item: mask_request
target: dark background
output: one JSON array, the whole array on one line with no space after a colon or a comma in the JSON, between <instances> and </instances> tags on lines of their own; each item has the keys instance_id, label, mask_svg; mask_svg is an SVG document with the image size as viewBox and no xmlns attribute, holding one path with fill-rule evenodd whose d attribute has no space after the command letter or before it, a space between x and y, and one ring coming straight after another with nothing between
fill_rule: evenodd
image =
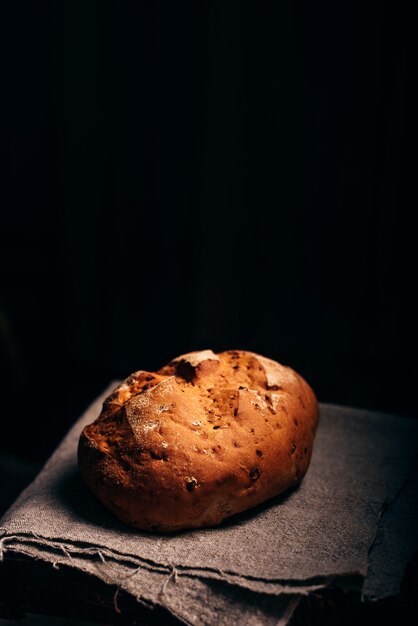
<instances>
[{"instance_id":1,"label":"dark background","mask_svg":"<svg viewBox=\"0 0 418 626\"><path fill-rule=\"evenodd\" d=\"M247 348L291 365L309 380L321 401L417 415L416 234L411 217L417 205L416 144L417 21L412 3L331 3L327 5L272 2L168 3L150 2L84 2L12 2L2 5L1 34L1 206L0 378L1 418L0 450L9 469L17 459L31 465L42 463L83 409L113 379L127 376L132 370L158 368L178 354L196 349Z\"/></svg>"}]
</instances>

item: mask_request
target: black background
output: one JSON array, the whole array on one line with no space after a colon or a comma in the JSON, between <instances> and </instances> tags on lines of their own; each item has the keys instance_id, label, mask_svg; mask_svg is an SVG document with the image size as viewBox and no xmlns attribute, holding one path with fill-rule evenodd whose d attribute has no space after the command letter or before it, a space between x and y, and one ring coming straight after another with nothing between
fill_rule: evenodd
<instances>
[{"instance_id":1,"label":"black background","mask_svg":"<svg viewBox=\"0 0 418 626\"><path fill-rule=\"evenodd\" d=\"M85 406L113 378L126 377L132 370L159 368L175 355L196 349L247 348L291 365L307 378L322 401L416 415L417 372L416 309L416 234L412 220L417 201L416 172L416 18L412 3L331 3L327 5L273 2L84 2L10 2L1 7L1 128L2 178L0 340L1 451L37 462L44 460Z\"/></svg>"}]
</instances>

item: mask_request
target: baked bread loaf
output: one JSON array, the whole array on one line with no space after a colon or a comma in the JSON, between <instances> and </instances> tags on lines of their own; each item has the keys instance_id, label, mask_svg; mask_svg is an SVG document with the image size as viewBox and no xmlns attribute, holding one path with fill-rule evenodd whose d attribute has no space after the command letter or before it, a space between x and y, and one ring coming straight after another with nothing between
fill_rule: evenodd
<instances>
[{"instance_id":1,"label":"baked bread loaf","mask_svg":"<svg viewBox=\"0 0 418 626\"><path fill-rule=\"evenodd\" d=\"M247 351L231 350L217 354L207 350L181 355L157 372L137 371L120 384L104 402L102 411L95 422L85 427L79 440L78 457L81 473L88 486L104 505L125 523L140 529L162 532L217 525L230 516L255 506L297 484L308 470L318 418L318 404L313 391L303 378L291 369L269 359Z\"/></svg>"}]
</instances>

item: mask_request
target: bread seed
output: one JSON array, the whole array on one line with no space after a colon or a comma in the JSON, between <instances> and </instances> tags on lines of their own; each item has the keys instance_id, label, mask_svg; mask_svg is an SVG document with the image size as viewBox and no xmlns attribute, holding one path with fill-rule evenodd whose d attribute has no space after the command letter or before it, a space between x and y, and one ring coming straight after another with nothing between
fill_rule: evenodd
<instances>
[{"instance_id":1,"label":"bread seed","mask_svg":"<svg viewBox=\"0 0 418 626\"><path fill-rule=\"evenodd\" d=\"M193 476L192 478L188 479L186 485L186 487L189 492L193 490L197 485L197 481Z\"/></svg>"},{"instance_id":2,"label":"bread seed","mask_svg":"<svg viewBox=\"0 0 418 626\"><path fill-rule=\"evenodd\" d=\"M260 475L260 471L258 467L257 466L253 468L252 468L249 473L249 477L251 481L255 481L259 479Z\"/></svg>"}]
</instances>

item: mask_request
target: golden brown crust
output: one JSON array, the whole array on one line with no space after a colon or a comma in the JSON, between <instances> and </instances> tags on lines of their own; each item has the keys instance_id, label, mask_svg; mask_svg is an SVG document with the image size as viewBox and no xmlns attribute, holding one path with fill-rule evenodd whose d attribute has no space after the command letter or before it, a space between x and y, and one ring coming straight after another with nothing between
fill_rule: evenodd
<instances>
[{"instance_id":1,"label":"golden brown crust","mask_svg":"<svg viewBox=\"0 0 418 626\"><path fill-rule=\"evenodd\" d=\"M84 428L80 438L78 456L80 469L85 482L107 508L125 523L141 529L170 532L182 529L216 525L229 516L253 507L298 483L304 476L309 465L318 417L318 404L313 391L303 378L291 369L259 355L241 350L231 350L218 354L207 350L183 355L156 372L137 371L114 390L104 403L102 412L95 422Z\"/></svg>"}]
</instances>

